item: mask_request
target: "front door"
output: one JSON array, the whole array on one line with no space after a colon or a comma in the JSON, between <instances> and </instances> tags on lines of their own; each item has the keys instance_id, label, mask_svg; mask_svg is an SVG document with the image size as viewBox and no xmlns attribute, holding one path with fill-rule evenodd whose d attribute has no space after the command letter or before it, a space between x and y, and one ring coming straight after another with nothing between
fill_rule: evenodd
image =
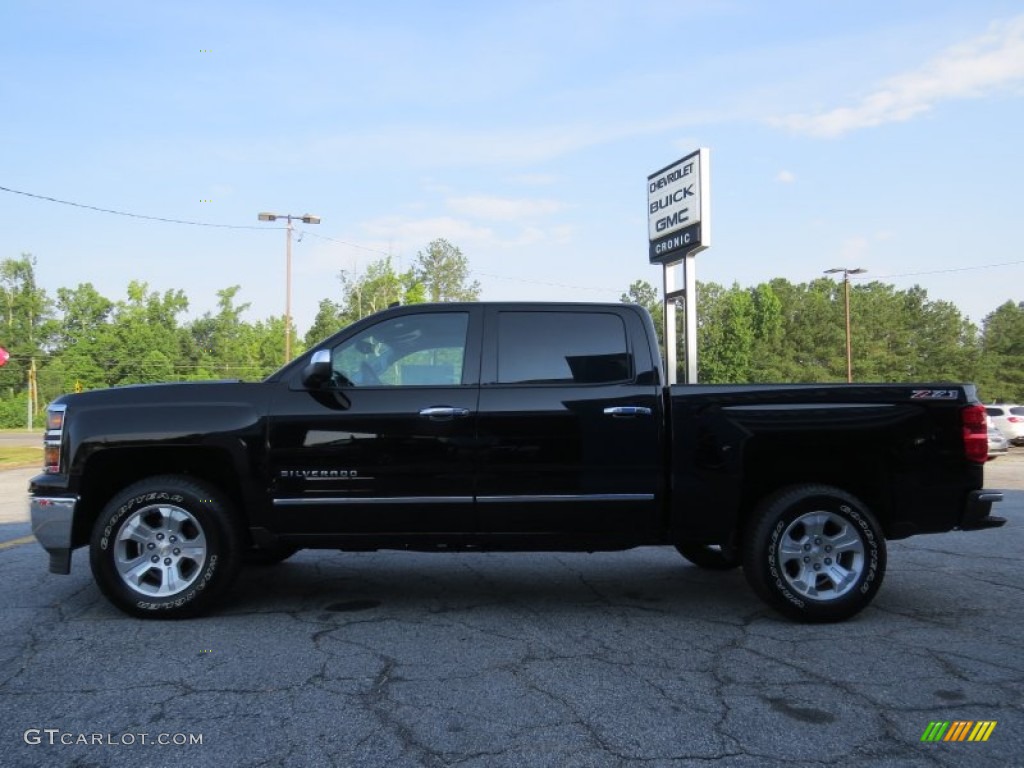
<instances>
[{"instance_id":1,"label":"front door","mask_svg":"<svg viewBox=\"0 0 1024 768\"><path fill-rule=\"evenodd\" d=\"M444 311L413 308L375 323L365 324L331 348L332 381L313 391L294 381L283 387L269 426L269 452L273 529L310 534L436 533L473 532L475 524L473 509L479 365L479 314L476 310Z\"/></svg>"}]
</instances>

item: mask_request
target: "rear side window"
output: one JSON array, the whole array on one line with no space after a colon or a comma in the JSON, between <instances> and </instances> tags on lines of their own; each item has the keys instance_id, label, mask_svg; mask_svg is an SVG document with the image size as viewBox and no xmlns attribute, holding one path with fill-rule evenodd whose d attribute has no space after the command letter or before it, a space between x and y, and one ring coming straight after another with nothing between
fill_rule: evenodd
<instances>
[{"instance_id":1,"label":"rear side window","mask_svg":"<svg viewBox=\"0 0 1024 768\"><path fill-rule=\"evenodd\" d=\"M628 352L625 327L620 317L612 313L526 312L499 312L498 321L498 381L502 383L599 384L626 381L632 378L631 357Z\"/></svg>"}]
</instances>

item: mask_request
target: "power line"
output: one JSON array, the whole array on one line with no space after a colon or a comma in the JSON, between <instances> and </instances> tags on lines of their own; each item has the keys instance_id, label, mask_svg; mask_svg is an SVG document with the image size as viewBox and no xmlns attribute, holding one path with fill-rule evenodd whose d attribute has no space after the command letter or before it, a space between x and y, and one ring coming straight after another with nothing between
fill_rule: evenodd
<instances>
[{"instance_id":1,"label":"power line","mask_svg":"<svg viewBox=\"0 0 1024 768\"><path fill-rule=\"evenodd\" d=\"M105 208L63 200L47 196L35 194L0 186L0 190L19 195L90 210L129 217L170 223L218 228L242 229L257 230L282 229L284 227L271 227L251 225L237 225L201 222L145 215Z\"/></svg>"},{"instance_id":2,"label":"power line","mask_svg":"<svg viewBox=\"0 0 1024 768\"><path fill-rule=\"evenodd\" d=\"M881 278L889 278L915 276L949 273L1010 266L1024 264L1024 260L984 265L978 265L945 269L882 275L855 276L850 279L863 280L873 280Z\"/></svg>"},{"instance_id":3,"label":"power line","mask_svg":"<svg viewBox=\"0 0 1024 768\"><path fill-rule=\"evenodd\" d=\"M348 246L354 248L362 250L387 256L392 256L393 254L378 249L360 245L317 233L307 230L298 230L301 236L309 235L321 239L327 240Z\"/></svg>"},{"instance_id":4,"label":"power line","mask_svg":"<svg viewBox=\"0 0 1024 768\"><path fill-rule=\"evenodd\" d=\"M1 191L65 205L106 213L139 219L194 226L217 228L256 230L276 230L285 228L250 225L235 225L185 220L139 214L69 201L0 186ZM1024 264L1024 260L993 264L978 265L947 269L853 277L856 280L875 280L959 272L994 268ZM617 290L503 276L471 269L472 274L502 280L553 287L608 293L622 292ZM306 235L334 242L356 249L391 257L392 253L313 232L309 230L300 230L300 235Z\"/></svg>"}]
</instances>

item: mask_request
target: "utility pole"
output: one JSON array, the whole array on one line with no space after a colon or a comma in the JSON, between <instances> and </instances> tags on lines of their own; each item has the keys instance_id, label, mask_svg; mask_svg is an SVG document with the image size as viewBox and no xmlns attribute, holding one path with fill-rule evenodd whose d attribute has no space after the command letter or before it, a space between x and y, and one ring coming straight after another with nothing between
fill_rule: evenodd
<instances>
[{"instance_id":1,"label":"utility pole","mask_svg":"<svg viewBox=\"0 0 1024 768\"><path fill-rule=\"evenodd\" d=\"M847 382L852 384L852 358L851 335L850 294L850 284L849 275L865 273L868 270L861 268L844 268L825 269L825 274L843 273L843 277L845 297L845 322L846 344L847 370Z\"/></svg>"},{"instance_id":2,"label":"utility pole","mask_svg":"<svg viewBox=\"0 0 1024 768\"><path fill-rule=\"evenodd\" d=\"M286 296L284 356L286 364L291 358L291 301L292 245L293 219L297 219L307 224L318 224L322 221L319 217L307 213L301 216L289 214L278 214L263 212L258 214L258 221L274 221L280 218L286 219Z\"/></svg>"},{"instance_id":3,"label":"utility pole","mask_svg":"<svg viewBox=\"0 0 1024 768\"><path fill-rule=\"evenodd\" d=\"M38 399L38 393L36 381L36 363L33 356L30 362L27 379L27 430L33 430L34 411L36 403Z\"/></svg>"}]
</instances>

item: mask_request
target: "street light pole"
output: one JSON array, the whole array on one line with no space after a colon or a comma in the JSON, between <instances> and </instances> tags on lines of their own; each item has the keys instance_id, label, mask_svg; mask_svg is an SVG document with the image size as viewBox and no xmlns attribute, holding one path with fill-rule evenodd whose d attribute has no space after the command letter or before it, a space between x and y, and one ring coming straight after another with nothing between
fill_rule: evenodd
<instances>
[{"instance_id":1,"label":"street light pole","mask_svg":"<svg viewBox=\"0 0 1024 768\"><path fill-rule=\"evenodd\" d=\"M291 358L291 299L292 245L293 219L297 219L307 224L320 224L320 218L311 214L297 215L262 212L258 214L258 220L263 221L274 221L281 217L286 220L286 299L284 356L286 364Z\"/></svg>"},{"instance_id":2,"label":"street light pole","mask_svg":"<svg viewBox=\"0 0 1024 768\"><path fill-rule=\"evenodd\" d=\"M286 364L291 358L291 323L292 267L292 240L293 226L291 216L288 216L286 230L286 295L285 328L285 345L284 360Z\"/></svg>"},{"instance_id":3,"label":"street light pole","mask_svg":"<svg viewBox=\"0 0 1024 768\"><path fill-rule=\"evenodd\" d=\"M847 371L847 379L848 383L852 383L852 357L851 334L850 303L850 286L849 275L865 273L868 270L861 268L844 268L834 268L823 271L826 274L832 274L842 272L843 276L845 297L845 321L846 343Z\"/></svg>"}]
</instances>

